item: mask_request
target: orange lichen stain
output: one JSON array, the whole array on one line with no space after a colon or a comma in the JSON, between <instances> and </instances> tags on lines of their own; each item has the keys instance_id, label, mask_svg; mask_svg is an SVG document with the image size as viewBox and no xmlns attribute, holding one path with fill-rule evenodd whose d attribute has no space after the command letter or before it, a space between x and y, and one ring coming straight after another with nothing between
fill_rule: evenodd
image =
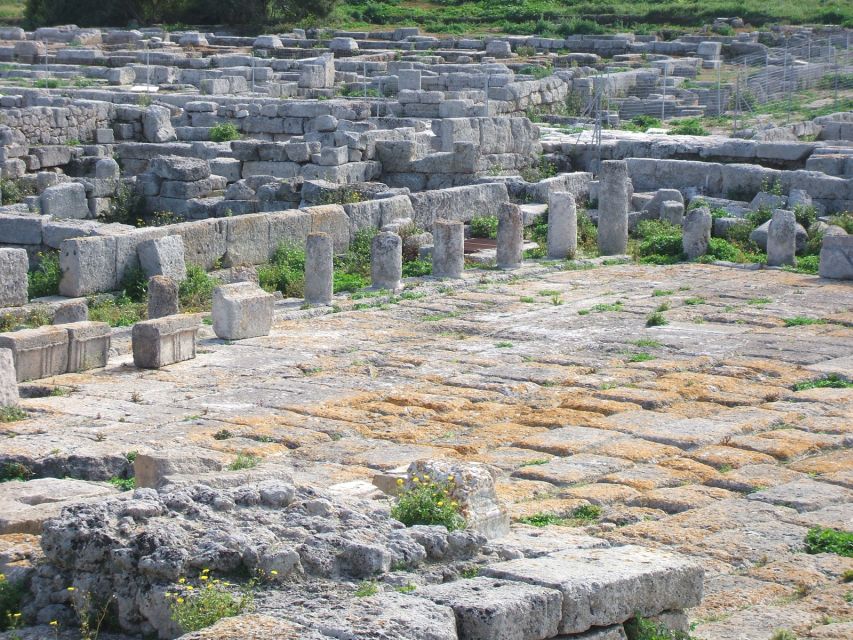
<instances>
[{"instance_id":1,"label":"orange lichen stain","mask_svg":"<svg viewBox=\"0 0 853 640\"><path fill-rule=\"evenodd\" d=\"M436 412L443 412L463 410L471 407L471 402L464 398L455 398L444 395L436 395L404 390L399 390L384 397L384 402L406 407L421 407Z\"/></svg>"},{"instance_id":2,"label":"orange lichen stain","mask_svg":"<svg viewBox=\"0 0 853 640\"><path fill-rule=\"evenodd\" d=\"M721 445L709 445L697 449L686 454L690 458L719 469L724 466L735 468L747 465L768 464L775 464L775 459L768 455L762 453Z\"/></svg>"},{"instance_id":3,"label":"orange lichen stain","mask_svg":"<svg viewBox=\"0 0 853 640\"><path fill-rule=\"evenodd\" d=\"M849 471L853 468L853 450L849 449L845 449L832 452L798 461L788 467L794 470L805 473L822 475L836 472Z\"/></svg>"},{"instance_id":4,"label":"orange lichen stain","mask_svg":"<svg viewBox=\"0 0 853 640\"><path fill-rule=\"evenodd\" d=\"M604 427L603 416L599 413L562 407L553 409L527 410L515 420L522 424L553 429L569 426Z\"/></svg>"},{"instance_id":5,"label":"orange lichen stain","mask_svg":"<svg viewBox=\"0 0 853 640\"><path fill-rule=\"evenodd\" d=\"M606 442L591 448L589 452L601 455L624 458L636 462L655 462L682 454L681 450L676 447L657 443L637 438L626 438Z\"/></svg>"},{"instance_id":6,"label":"orange lichen stain","mask_svg":"<svg viewBox=\"0 0 853 640\"><path fill-rule=\"evenodd\" d=\"M788 386L800 381L814 378L814 372L779 361L750 358L736 358L727 359L721 362L720 366L744 370L739 374L735 371L727 370L727 375L742 378L756 378L756 374L770 378L772 383L779 385Z\"/></svg>"},{"instance_id":7,"label":"orange lichen stain","mask_svg":"<svg viewBox=\"0 0 853 640\"><path fill-rule=\"evenodd\" d=\"M595 483L592 484L569 488L565 490L565 495L572 497L586 500L593 504L600 505L607 505L625 502L639 496L640 492L633 488L624 485L605 483Z\"/></svg>"},{"instance_id":8,"label":"orange lichen stain","mask_svg":"<svg viewBox=\"0 0 853 640\"><path fill-rule=\"evenodd\" d=\"M641 409L640 405L634 403L618 401L594 397L590 395L588 389L580 388L576 388L568 392L564 389L560 390L559 395L560 407L564 409L570 409L581 412L593 413L608 416L618 413Z\"/></svg>"},{"instance_id":9,"label":"orange lichen stain","mask_svg":"<svg viewBox=\"0 0 853 640\"><path fill-rule=\"evenodd\" d=\"M540 499L545 496L553 495L557 489L551 484L546 482L509 478L503 478L496 481L495 485L497 494L500 499L507 502L523 502Z\"/></svg>"},{"instance_id":10,"label":"orange lichen stain","mask_svg":"<svg viewBox=\"0 0 853 640\"><path fill-rule=\"evenodd\" d=\"M672 470L687 473L697 478L702 482L706 482L719 476L719 472L711 466L683 457L666 459L658 463L662 467Z\"/></svg>"},{"instance_id":11,"label":"orange lichen stain","mask_svg":"<svg viewBox=\"0 0 853 640\"><path fill-rule=\"evenodd\" d=\"M710 417L718 414L727 408L718 404L710 402L686 401L674 403L662 411L666 413L677 415L689 418Z\"/></svg>"},{"instance_id":12,"label":"orange lichen stain","mask_svg":"<svg viewBox=\"0 0 853 640\"><path fill-rule=\"evenodd\" d=\"M730 377L688 372L661 375L657 381L656 388L676 392L686 399L711 402L727 406L748 405L753 405L785 398L791 394L790 390L783 386L776 386L765 383L754 383Z\"/></svg>"}]
</instances>

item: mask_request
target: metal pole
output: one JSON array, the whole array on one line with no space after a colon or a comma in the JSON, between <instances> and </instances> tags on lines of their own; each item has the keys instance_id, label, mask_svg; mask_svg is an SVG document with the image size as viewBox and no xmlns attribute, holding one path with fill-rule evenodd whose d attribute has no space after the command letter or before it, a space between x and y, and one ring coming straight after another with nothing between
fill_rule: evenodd
<instances>
[{"instance_id":1,"label":"metal pole","mask_svg":"<svg viewBox=\"0 0 853 640\"><path fill-rule=\"evenodd\" d=\"M834 103L836 107L838 105L839 97L839 71L838 54L837 49L834 52L835 73L834 86Z\"/></svg>"},{"instance_id":2,"label":"metal pole","mask_svg":"<svg viewBox=\"0 0 853 640\"><path fill-rule=\"evenodd\" d=\"M252 87L251 91L253 96L255 93L255 66L256 62L254 48L252 51Z\"/></svg>"},{"instance_id":3,"label":"metal pole","mask_svg":"<svg viewBox=\"0 0 853 640\"><path fill-rule=\"evenodd\" d=\"M146 93L150 93L150 78L151 74L150 63L150 53L148 47L148 42L146 39L144 42L144 46L146 58Z\"/></svg>"},{"instance_id":4,"label":"metal pole","mask_svg":"<svg viewBox=\"0 0 853 640\"><path fill-rule=\"evenodd\" d=\"M366 100L367 96L367 92L368 90L367 83L367 71L366 62L364 62L363 65L363 79L364 77L363 85L364 97Z\"/></svg>"},{"instance_id":5,"label":"metal pole","mask_svg":"<svg viewBox=\"0 0 853 640\"><path fill-rule=\"evenodd\" d=\"M667 85L668 66L665 60L663 71L664 71L663 78L663 90L662 94L661 117L661 123L665 122L666 91Z\"/></svg>"}]
</instances>

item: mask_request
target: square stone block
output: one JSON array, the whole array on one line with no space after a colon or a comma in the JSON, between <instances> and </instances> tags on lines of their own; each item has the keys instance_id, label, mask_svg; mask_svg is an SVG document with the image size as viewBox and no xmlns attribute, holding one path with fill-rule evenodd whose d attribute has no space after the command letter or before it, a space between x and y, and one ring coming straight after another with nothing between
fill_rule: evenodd
<instances>
[{"instance_id":1,"label":"square stone block","mask_svg":"<svg viewBox=\"0 0 853 640\"><path fill-rule=\"evenodd\" d=\"M4 348L0 348L0 407L7 407L17 405L19 398L13 355L10 349Z\"/></svg>"},{"instance_id":2,"label":"square stone block","mask_svg":"<svg viewBox=\"0 0 853 640\"><path fill-rule=\"evenodd\" d=\"M54 326L67 330L69 342L68 349L68 365L67 369L69 373L105 367L107 363L111 341L111 328L107 323L86 321Z\"/></svg>"},{"instance_id":3,"label":"square stone block","mask_svg":"<svg viewBox=\"0 0 853 640\"><path fill-rule=\"evenodd\" d=\"M67 372L69 339L67 330L54 326L45 326L34 329L29 329L0 334L0 348L10 349L12 353L18 382L63 374Z\"/></svg>"},{"instance_id":4,"label":"square stone block","mask_svg":"<svg viewBox=\"0 0 853 640\"><path fill-rule=\"evenodd\" d=\"M28 302L28 257L25 249L0 248L0 307L9 306L22 306Z\"/></svg>"},{"instance_id":5,"label":"square stone block","mask_svg":"<svg viewBox=\"0 0 853 640\"><path fill-rule=\"evenodd\" d=\"M148 277L159 275L167 276L178 282L185 280L187 275L183 241L180 235L172 235L143 241L136 247L141 267Z\"/></svg>"},{"instance_id":6,"label":"square stone block","mask_svg":"<svg viewBox=\"0 0 853 640\"><path fill-rule=\"evenodd\" d=\"M132 348L135 367L156 369L167 365L195 358L196 354L196 337L199 326L199 318L194 315L175 315L141 322L134 325L132 331Z\"/></svg>"},{"instance_id":7,"label":"square stone block","mask_svg":"<svg viewBox=\"0 0 853 640\"><path fill-rule=\"evenodd\" d=\"M594 626L605 626L625 622L638 613L646 618L666 611L682 609L698 605L702 599L704 570L691 560L675 554L629 545L599 549L572 549L541 557L508 561L487 567L482 573L486 576L517 581L558 590L563 594L562 615L559 632L565 634L580 633Z\"/></svg>"},{"instance_id":8,"label":"square stone block","mask_svg":"<svg viewBox=\"0 0 853 640\"><path fill-rule=\"evenodd\" d=\"M268 335L272 324L274 297L250 281L231 284L219 286L214 290L212 308L213 330L220 339L237 340Z\"/></svg>"}]
</instances>

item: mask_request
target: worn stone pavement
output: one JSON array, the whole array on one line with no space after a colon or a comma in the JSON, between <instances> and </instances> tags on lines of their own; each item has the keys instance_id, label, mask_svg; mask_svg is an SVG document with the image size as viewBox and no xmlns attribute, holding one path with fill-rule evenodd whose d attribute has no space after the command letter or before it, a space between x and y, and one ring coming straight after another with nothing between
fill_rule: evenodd
<instances>
[{"instance_id":1,"label":"worn stone pavement","mask_svg":"<svg viewBox=\"0 0 853 640\"><path fill-rule=\"evenodd\" d=\"M371 477L421 457L455 457L495 464L504 474L498 488L515 518L542 512L566 515L582 503L602 506L603 520L585 530L614 542L666 548L694 556L707 568L705 603L689 613L699 639L769 639L777 629L792 629L802 638L853 637L853 584L842 583L842 572L853 569L853 559L802 553L807 528L817 525L853 529L853 389L792 390L792 384L832 372L853 378L853 285L779 271L752 271L705 265L646 266L618 265L579 271L543 271L508 280L491 271L466 272L467 286L432 285L429 295L383 306L279 322L271 336L228 344L212 338L201 339L198 359L155 371L137 371L126 356L112 360L108 369L39 382L73 389L67 396L25 399L33 418L1 427L3 451L102 480L122 465L126 451L168 450L228 460L244 450L297 467L302 479L326 485ZM646 316L666 302L666 326L645 328ZM783 319L799 316L821 319L825 323L786 327ZM617 303L620 310L597 311L595 305ZM225 428L234 437L214 439Z\"/></svg>"}]
</instances>

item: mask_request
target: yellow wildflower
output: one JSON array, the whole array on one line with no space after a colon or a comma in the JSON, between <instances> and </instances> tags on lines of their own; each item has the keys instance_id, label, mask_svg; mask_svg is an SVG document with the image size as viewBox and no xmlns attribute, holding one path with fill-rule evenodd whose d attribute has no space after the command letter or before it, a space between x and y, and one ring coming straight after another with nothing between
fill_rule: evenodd
<instances>
[{"instance_id":1,"label":"yellow wildflower","mask_svg":"<svg viewBox=\"0 0 853 640\"><path fill-rule=\"evenodd\" d=\"M442 501L438 501L437 504L438 507L442 507L444 504L444 502Z\"/></svg>"},{"instance_id":2,"label":"yellow wildflower","mask_svg":"<svg viewBox=\"0 0 853 640\"><path fill-rule=\"evenodd\" d=\"M203 574L206 574L210 572L209 568L204 568L202 571Z\"/></svg>"},{"instance_id":3,"label":"yellow wildflower","mask_svg":"<svg viewBox=\"0 0 853 640\"><path fill-rule=\"evenodd\" d=\"M76 590L76 588L72 586L68 587L67 586L67 591L72 592Z\"/></svg>"},{"instance_id":4,"label":"yellow wildflower","mask_svg":"<svg viewBox=\"0 0 853 640\"><path fill-rule=\"evenodd\" d=\"M398 486L402 486L404 484L404 480L402 478L398 478L396 482Z\"/></svg>"},{"instance_id":5,"label":"yellow wildflower","mask_svg":"<svg viewBox=\"0 0 853 640\"><path fill-rule=\"evenodd\" d=\"M53 620L49 622L50 626L58 626L58 622L55 620Z\"/></svg>"},{"instance_id":6,"label":"yellow wildflower","mask_svg":"<svg viewBox=\"0 0 853 640\"><path fill-rule=\"evenodd\" d=\"M450 503L452 507L457 507L458 505L459 504L455 501L454 501Z\"/></svg>"},{"instance_id":7,"label":"yellow wildflower","mask_svg":"<svg viewBox=\"0 0 853 640\"><path fill-rule=\"evenodd\" d=\"M416 476L412 478L412 482L415 483L419 483L420 481L418 477Z\"/></svg>"},{"instance_id":8,"label":"yellow wildflower","mask_svg":"<svg viewBox=\"0 0 853 640\"><path fill-rule=\"evenodd\" d=\"M191 585L189 585L185 588L189 591L195 590L193 589L195 588Z\"/></svg>"},{"instance_id":9,"label":"yellow wildflower","mask_svg":"<svg viewBox=\"0 0 853 640\"><path fill-rule=\"evenodd\" d=\"M177 598L177 603L182 604L184 601L184 599L180 597Z\"/></svg>"},{"instance_id":10,"label":"yellow wildflower","mask_svg":"<svg viewBox=\"0 0 853 640\"><path fill-rule=\"evenodd\" d=\"M1 573L0 574L0 582L5 581L5 578L6 580L5 574Z\"/></svg>"},{"instance_id":11,"label":"yellow wildflower","mask_svg":"<svg viewBox=\"0 0 853 640\"><path fill-rule=\"evenodd\" d=\"M20 618L22 614L20 612L13 614L12 618Z\"/></svg>"},{"instance_id":12,"label":"yellow wildflower","mask_svg":"<svg viewBox=\"0 0 853 640\"><path fill-rule=\"evenodd\" d=\"M278 575L278 571L276 570L272 570L271 569L270 574L274 576Z\"/></svg>"},{"instance_id":13,"label":"yellow wildflower","mask_svg":"<svg viewBox=\"0 0 853 640\"><path fill-rule=\"evenodd\" d=\"M186 578L182 578L184 577L180 578L179 578L178 582L180 583L178 584L184 584L186 582Z\"/></svg>"}]
</instances>

